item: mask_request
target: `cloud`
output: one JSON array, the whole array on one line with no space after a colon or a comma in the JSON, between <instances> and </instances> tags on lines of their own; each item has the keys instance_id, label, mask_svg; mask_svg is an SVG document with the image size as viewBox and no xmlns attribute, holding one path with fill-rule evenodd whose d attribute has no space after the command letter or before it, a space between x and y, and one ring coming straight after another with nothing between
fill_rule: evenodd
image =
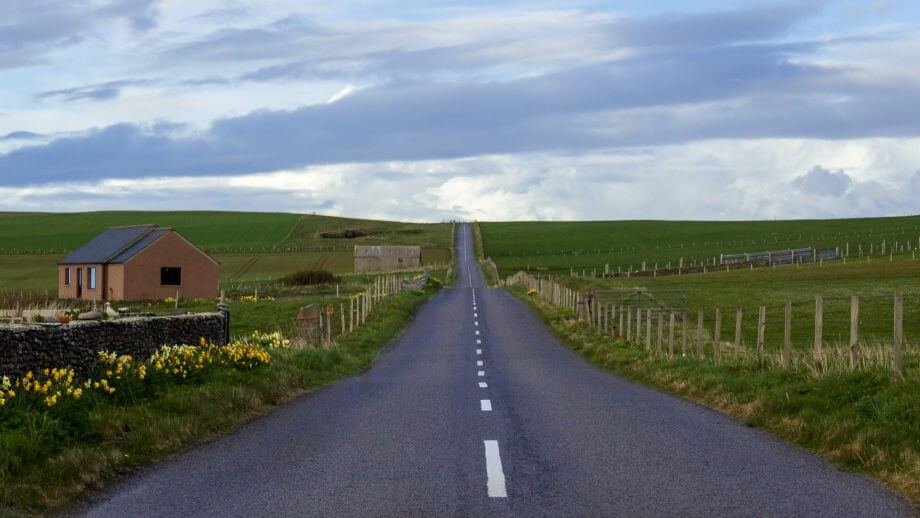
<instances>
[{"instance_id":1,"label":"cloud","mask_svg":"<svg viewBox=\"0 0 920 518\"><path fill-rule=\"evenodd\" d=\"M120 80L69 88L46 91L41 93L36 96L36 101L57 100L66 102L89 101L103 101L115 99L119 97L123 89L127 87L152 84L155 81L146 79L133 79L129 80Z\"/></svg>"},{"instance_id":2,"label":"cloud","mask_svg":"<svg viewBox=\"0 0 920 518\"><path fill-rule=\"evenodd\" d=\"M748 219L875 216L917 213L916 195L910 193L911 176L902 174L904 165L920 160L920 138L903 143L894 140L826 142L785 140L741 143L720 141L562 156L550 153L534 153L442 160L324 165L257 174L102 179L58 182L35 186L0 187L0 210L92 210L101 206L114 209L161 209L165 206L201 209L235 209L310 212L361 217L436 221L453 217L486 220L637 218L670 219ZM788 179L814 156L852 161L854 183L842 197L820 196L790 188Z\"/></svg>"},{"instance_id":3,"label":"cloud","mask_svg":"<svg viewBox=\"0 0 920 518\"><path fill-rule=\"evenodd\" d=\"M714 45L746 43L766 40L784 34L805 19L817 14L827 1L802 0L770 4L738 9L698 13L669 13L641 19L628 19L613 25L613 34L616 40L626 45L656 47L709 47Z\"/></svg>"},{"instance_id":4,"label":"cloud","mask_svg":"<svg viewBox=\"0 0 920 518\"><path fill-rule=\"evenodd\" d=\"M43 135L27 131L15 131L4 135L0 135L0 141L27 140L33 140L43 138Z\"/></svg>"},{"instance_id":5,"label":"cloud","mask_svg":"<svg viewBox=\"0 0 920 518\"><path fill-rule=\"evenodd\" d=\"M135 30L146 31L156 26L156 0L111 0L107 2L94 2L87 0L71 0L67 2L59 2L52 0L4 0L0 5L0 57L0 69L20 67L38 62L48 53L58 48L73 45L82 41L102 24L111 21L128 21Z\"/></svg>"},{"instance_id":6,"label":"cloud","mask_svg":"<svg viewBox=\"0 0 920 518\"><path fill-rule=\"evenodd\" d=\"M846 193L853 183L853 180L842 170L834 172L817 165L806 173L793 179L791 184L802 193L826 196L838 197Z\"/></svg>"},{"instance_id":7,"label":"cloud","mask_svg":"<svg viewBox=\"0 0 920 518\"><path fill-rule=\"evenodd\" d=\"M792 62L770 46L744 45L622 60L504 82L473 84L421 81L397 82L359 90L333 103L308 106L292 110L262 111L215 121L210 127L197 132L153 131L144 126L119 124L0 155L5 184L20 184L44 179L124 176L237 174L296 168L314 164L416 160L544 151L567 152L669 144L719 138L801 137L830 139L920 134L920 90L908 83L895 86L867 84L838 69Z\"/></svg>"}]
</instances>

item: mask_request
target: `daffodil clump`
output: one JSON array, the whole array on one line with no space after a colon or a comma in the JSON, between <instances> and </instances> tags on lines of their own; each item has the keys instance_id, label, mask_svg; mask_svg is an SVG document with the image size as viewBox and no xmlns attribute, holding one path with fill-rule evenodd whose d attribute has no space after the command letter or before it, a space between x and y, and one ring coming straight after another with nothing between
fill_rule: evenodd
<instances>
[{"instance_id":1,"label":"daffodil clump","mask_svg":"<svg viewBox=\"0 0 920 518\"><path fill-rule=\"evenodd\" d=\"M87 386L75 381L73 369L45 369L37 374L30 371L23 377L13 380L5 376L0 381L0 407L4 406L17 400L30 400L37 401L47 407L53 407L62 401L69 399L77 400L81 398Z\"/></svg>"},{"instance_id":2,"label":"daffodil clump","mask_svg":"<svg viewBox=\"0 0 920 518\"><path fill-rule=\"evenodd\" d=\"M73 368L46 369L38 373L29 372L24 376L14 380L6 376L0 377L0 407L18 404L28 407L42 407L51 408L65 401L75 401L90 395L105 397L132 386L140 386L144 383L171 382L186 380L209 369L217 367L243 369L250 369L271 363L272 359L270 350L289 347L290 342L277 333L257 333L245 339L221 346L208 343L203 337L197 346L187 345L164 346L146 360L138 361L128 355L117 355L111 352L100 352L93 376L82 380L77 380Z\"/></svg>"},{"instance_id":3,"label":"daffodil clump","mask_svg":"<svg viewBox=\"0 0 920 518\"><path fill-rule=\"evenodd\" d=\"M276 331L271 333L266 332L255 331L250 336L246 337L243 341L261 346L268 349L285 349L289 348L291 344L290 340L284 338L281 333Z\"/></svg>"},{"instance_id":4,"label":"daffodil clump","mask_svg":"<svg viewBox=\"0 0 920 518\"><path fill-rule=\"evenodd\" d=\"M245 295L240 297L241 302L273 302L276 300L270 296L263 296L261 297L257 295Z\"/></svg>"}]
</instances>

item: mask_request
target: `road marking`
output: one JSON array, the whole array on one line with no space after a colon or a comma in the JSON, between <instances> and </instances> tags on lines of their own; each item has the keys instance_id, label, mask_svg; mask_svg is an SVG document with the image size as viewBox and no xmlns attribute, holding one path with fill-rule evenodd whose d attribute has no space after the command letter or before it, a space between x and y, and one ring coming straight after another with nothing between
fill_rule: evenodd
<instances>
[{"instance_id":1,"label":"road marking","mask_svg":"<svg viewBox=\"0 0 920 518\"><path fill-rule=\"evenodd\" d=\"M486 382L479 382L478 384L480 388L487 388L488 386Z\"/></svg>"},{"instance_id":2,"label":"road marking","mask_svg":"<svg viewBox=\"0 0 920 518\"><path fill-rule=\"evenodd\" d=\"M477 326L479 326L479 322L478 321L474 321L474 325Z\"/></svg>"},{"instance_id":3,"label":"road marking","mask_svg":"<svg viewBox=\"0 0 920 518\"><path fill-rule=\"evenodd\" d=\"M484 411L492 411L492 408L491 401L487 399L484 399L480 401L481 405L481 410Z\"/></svg>"},{"instance_id":4,"label":"road marking","mask_svg":"<svg viewBox=\"0 0 920 518\"><path fill-rule=\"evenodd\" d=\"M498 442L494 440L484 440L487 475L487 485L489 497L498 498L505 498L507 495Z\"/></svg>"},{"instance_id":5,"label":"road marking","mask_svg":"<svg viewBox=\"0 0 920 518\"><path fill-rule=\"evenodd\" d=\"M481 340L479 339L477 339L476 342L477 344L481 344Z\"/></svg>"},{"instance_id":6,"label":"road marking","mask_svg":"<svg viewBox=\"0 0 920 518\"><path fill-rule=\"evenodd\" d=\"M474 312L474 318L478 318L478 313Z\"/></svg>"},{"instance_id":7,"label":"road marking","mask_svg":"<svg viewBox=\"0 0 920 518\"><path fill-rule=\"evenodd\" d=\"M480 349L476 349L476 353L477 355L481 355L482 354L482 350Z\"/></svg>"},{"instance_id":8,"label":"road marking","mask_svg":"<svg viewBox=\"0 0 920 518\"><path fill-rule=\"evenodd\" d=\"M476 374L480 377L484 377L485 376L485 372L481 370Z\"/></svg>"},{"instance_id":9,"label":"road marking","mask_svg":"<svg viewBox=\"0 0 920 518\"><path fill-rule=\"evenodd\" d=\"M479 329L478 331L477 329L475 332L476 335L479 335L480 333Z\"/></svg>"},{"instance_id":10,"label":"road marking","mask_svg":"<svg viewBox=\"0 0 920 518\"><path fill-rule=\"evenodd\" d=\"M479 360L477 362L477 366L483 366L483 361Z\"/></svg>"}]
</instances>

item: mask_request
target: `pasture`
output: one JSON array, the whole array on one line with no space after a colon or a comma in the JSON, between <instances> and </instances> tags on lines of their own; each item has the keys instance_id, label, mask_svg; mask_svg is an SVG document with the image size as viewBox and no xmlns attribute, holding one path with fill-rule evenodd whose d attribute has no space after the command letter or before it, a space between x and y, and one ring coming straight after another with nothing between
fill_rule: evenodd
<instances>
[{"instance_id":1,"label":"pasture","mask_svg":"<svg viewBox=\"0 0 920 518\"><path fill-rule=\"evenodd\" d=\"M920 258L916 250L920 236L920 217L908 217L817 221L725 222L664 222L480 223L485 255L493 258L503 277L528 269L534 275L559 275L567 285L583 290L686 290L688 313L695 328L697 312L703 310L706 329L713 330L716 308L722 312L722 339L734 340L736 311L742 309L742 346L751 347L756 341L759 306L766 306L765 344L774 351L783 343L784 303L792 300L792 342L797 349L808 350L813 333L816 294L824 298L824 341L846 343L849 337L850 295L860 294L860 340L881 343L892 340L893 291L905 291L904 318L905 342L920 345ZM669 262L711 261L722 253L752 252L806 246L845 248L849 242L851 259L821 263L723 271L716 269L704 274L606 278L592 277L592 272L603 273L606 263L613 272L631 265L634 271L645 261L650 270L657 261L662 268ZM896 242L900 253L879 255L883 242L888 252ZM858 257L861 245L865 256Z\"/></svg>"},{"instance_id":2,"label":"pasture","mask_svg":"<svg viewBox=\"0 0 920 518\"><path fill-rule=\"evenodd\" d=\"M279 213L200 212L103 212L68 214L54 213L0 213L0 291L56 291L56 262L71 251L83 245L108 227L151 223L174 228L195 244L209 253L221 264L220 275L222 287L252 286L271 281L298 270L322 268L338 274L349 274L352 270L353 247L357 244L422 245L422 261L424 265L449 263L451 259L451 223L408 223ZM351 230L354 237L322 237L326 235L342 235Z\"/></svg>"},{"instance_id":3,"label":"pasture","mask_svg":"<svg viewBox=\"0 0 920 518\"><path fill-rule=\"evenodd\" d=\"M720 254L769 251L812 246L817 248L840 247L843 253L848 243L851 257L859 257L859 248L878 256L883 243L888 250L896 243L914 250L920 245L920 216L824 220L699 222L691 221L611 221L490 223L480 223L484 253L495 261L503 278L523 269L545 273L567 273L571 271L600 272L607 266L613 271L641 268L644 261L650 270L656 263L663 269L669 262L675 267L682 257L685 265L716 260Z\"/></svg>"}]
</instances>

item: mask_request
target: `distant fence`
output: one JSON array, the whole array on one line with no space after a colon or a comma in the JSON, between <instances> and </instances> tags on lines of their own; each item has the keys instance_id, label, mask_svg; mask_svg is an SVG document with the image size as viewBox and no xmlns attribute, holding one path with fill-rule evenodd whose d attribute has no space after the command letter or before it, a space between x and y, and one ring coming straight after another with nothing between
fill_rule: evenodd
<instances>
[{"instance_id":1,"label":"distant fence","mask_svg":"<svg viewBox=\"0 0 920 518\"><path fill-rule=\"evenodd\" d=\"M918 369L920 362L920 293L900 293L824 297L816 294L814 301L802 301L742 308L702 310L692 314L679 304L679 294L667 296L668 303L655 302L663 293L645 292L618 299L610 297L610 291L577 291L550 277L535 277L523 271L507 279L507 284L524 286L530 295L538 295L549 304L571 310L572 317L587 324L599 332L640 345L652 354L698 358L718 363L730 362L768 364L784 368L806 368L814 371L851 370L881 365L902 376L907 368ZM910 327L905 335L905 321Z\"/></svg>"},{"instance_id":2,"label":"distant fence","mask_svg":"<svg viewBox=\"0 0 920 518\"><path fill-rule=\"evenodd\" d=\"M840 250L836 247L832 248L816 249L811 247L754 253L722 254L720 263L729 265L740 264L751 264L758 266L785 265L799 263L813 263L838 259Z\"/></svg>"}]
</instances>

